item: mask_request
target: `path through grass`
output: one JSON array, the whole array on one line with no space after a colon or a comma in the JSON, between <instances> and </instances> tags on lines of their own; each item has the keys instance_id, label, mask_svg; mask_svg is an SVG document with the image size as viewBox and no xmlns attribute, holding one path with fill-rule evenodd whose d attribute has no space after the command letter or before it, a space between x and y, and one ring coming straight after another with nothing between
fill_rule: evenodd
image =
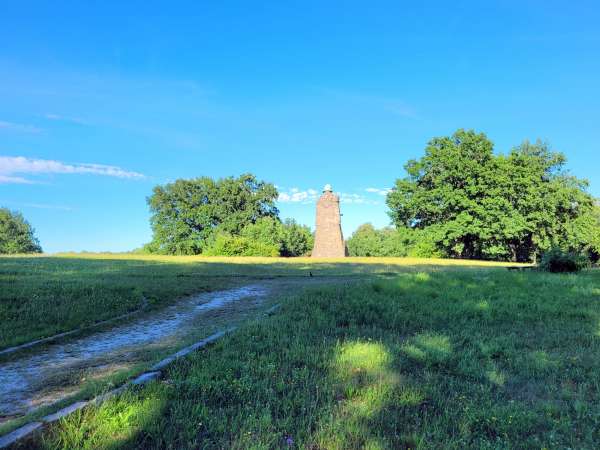
<instances>
[{"instance_id":1,"label":"path through grass","mask_svg":"<svg viewBox=\"0 0 600 450\"><path fill-rule=\"evenodd\" d=\"M534 273L512 273L504 270L440 268L402 273L391 279L364 282L359 286L318 287L289 300L274 317L252 323L211 348L172 366L167 379L128 393L95 409L87 410L58 424L41 438L25 445L41 448L205 448L262 449L275 448L336 449L349 448L388 449L407 448L597 448L600 437L600 271L590 271L577 276Z\"/></svg>"},{"instance_id":2,"label":"path through grass","mask_svg":"<svg viewBox=\"0 0 600 450\"><path fill-rule=\"evenodd\" d=\"M280 277L307 276L310 271L319 276L372 274L388 271L409 270L412 264L444 265L449 264L489 264L480 262L391 258L357 258L319 262L305 258L216 258L94 254L74 255L54 257L0 257L0 350L37 339L83 327L136 310L145 305L146 309L160 308L184 296L206 291L212 291L247 283L249 279Z\"/></svg>"}]
</instances>

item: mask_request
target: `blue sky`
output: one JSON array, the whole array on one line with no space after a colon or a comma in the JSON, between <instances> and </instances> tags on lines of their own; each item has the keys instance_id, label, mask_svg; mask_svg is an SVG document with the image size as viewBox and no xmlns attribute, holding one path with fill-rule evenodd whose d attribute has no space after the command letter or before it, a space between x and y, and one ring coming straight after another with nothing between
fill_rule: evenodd
<instances>
[{"instance_id":1,"label":"blue sky","mask_svg":"<svg viewBox=\"0 0 600 450\"><path fill-rule=\"evenodd\" d=\"M381 227L388 223L383 193L402 173L407 159L421 156L427 140L466 127L485 132L502 153L525 139L543 138L568 156L570 171L591 181L591 192L600 197L600 26L600 6L595 2L522 1L482 2L319 2L34 2L5 2L0 18L0 205L22 211L35 228L45 251L122 251L140 246L151 238L145 199L155 184L202 175L218 177L250 172L281 187L281 214L312 226L314 222L314 196L328 182L342 195L343 228L346 236L367 220Z\"/></svg>"}]
</instances>

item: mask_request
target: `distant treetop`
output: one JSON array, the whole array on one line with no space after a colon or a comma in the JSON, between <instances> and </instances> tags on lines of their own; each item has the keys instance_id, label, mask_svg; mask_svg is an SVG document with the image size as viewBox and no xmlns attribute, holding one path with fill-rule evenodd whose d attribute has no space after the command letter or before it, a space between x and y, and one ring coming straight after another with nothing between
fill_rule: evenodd
<instances>
[{"instance_id":1,"label":"distant treetop","mask_svg":"<svg viewBox=\"0 0 600 450\"><path fill-rule=\"evenodd\" d=\"M34 230L31 226L24 218L21 213L4 208L0 208L0 254L38 253L42 253L42 249L37 238L34 236Z\"/></svg>"}]
</instances>

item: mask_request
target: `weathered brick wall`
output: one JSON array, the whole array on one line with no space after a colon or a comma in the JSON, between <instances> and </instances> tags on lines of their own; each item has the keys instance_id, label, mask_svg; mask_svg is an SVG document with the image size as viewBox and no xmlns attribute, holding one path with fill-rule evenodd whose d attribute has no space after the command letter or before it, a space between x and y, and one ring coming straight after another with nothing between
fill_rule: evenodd
<instances>
[{"instance_id":1,"label":"weathered brick wall","mask_svg":"<svg viewBox=\"0 0 600 450\"><path fill-rule=\"evenodd\" d=\"M345 247L342 234L341 225L341 220L339 204L339 197L330 191L325 191L319 199L317 203L316 216L316 225L315 242L312 254L312 257L342 257L346 256Z\"/></svg>"}]
</instances>

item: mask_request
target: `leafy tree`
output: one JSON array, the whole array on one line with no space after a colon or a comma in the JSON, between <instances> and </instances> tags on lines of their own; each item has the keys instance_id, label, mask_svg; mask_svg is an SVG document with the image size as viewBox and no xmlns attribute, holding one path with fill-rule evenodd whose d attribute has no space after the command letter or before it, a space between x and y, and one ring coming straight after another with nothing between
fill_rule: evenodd
<instances>
[{"instance_id":1,"label":"leafy tree","mask_svg":"<svg viewBox=\"0 0 600 450\"><path fill-rule=\"evenodd\" d=\"M283 226L278 218L270 217L264 217L259 219L255 222L247 225L240 232L240 236L254 242L259 242L269 247L276 249L277 256L281 253L283 245Z\"/></svg>"},{"instance_id":2,"label":"leafy tree","mask_svg":"<svg viewBox=\"0 0 600 450\"><path fill-rule=\"evenodd\" d=\"M34 234L34 230L28 222L24 218L21 213L4 208L0 208L0 254L35 253L41 253L42 250L37 239Z\"/></svg>"},{"instance_id":3,"label":"leafy tree","mask_svg":"<svg viewBox=\"0 0 600 450\"><path fill-rule=\"evenodd\" d=\"M409 161L406 166L407 177L397 180L395 188L387 197L391 218L398 228L403 226L419 230L427 230L438 251L447 256L465 258L508 259L516 261L535 260L540 253L554 246L559 246L577 251L593 245L593 199L587 192L587 182L572 176L564 169L566 160L563 154L550 151L546 144L525 142L507 155L494 155L492 142L483 134L472 131L459 130L450 137L433 138L425 149L425 154L421 159Z\"/></svg>"},{"instance_id":4,"label":"leafy tree","mask_svg":"<svg viewBox=\"0 0 600 450\"><path fill-rule=\"evenodd\" d=\"M357 229L347 241L348 252L350 256L380 256L382 252L383 243L380 235L371 223L365 223L357 228Z\"/></svg>"},{"instance_id":5,"label":"leafy tree","mask_svg":"<svg viewBox=\"0 0 600 450\"><path fill-rule=\"evenodd\" d=\"M350 256L378 256L403 257L408 255L411 247L414 245L415 235L415 231L405 227L397 228L387 227L380 229L375 229L372 224L367 223L358 227L357 229L347 241L347 245Z\"/></svg>"},{"instance_id":6,"label":"leafy tree","mask_svg":"<svg viewBox=\"0 0 600 450\"><path fill-rule=\"evenodd\" d=\"M217 180L208 177L204 177L188 180L181 179L163 186L156 186L148 200L151 213L151 224L153 231L153 241L145 247L149 251L168 254L200 254L217 229L224 234L238 235L243 228L264 217L278 217L278 211L274 204L278 192L272 184L257 180L254 175L245 174L236 178L230 177Z\"/></svg>"},{"instance_id":7,"label":"leafy tree","mask_svg":"<svg viewBox=\"0 0 600 450\"><path fill-rule=\"evenodd\" d=\"M287 219L283 222L282 229L282 239L281 256L292 257L306 255L312 250L314 243L314 237L309 227L297 223L292 219Z\"/></svg>"},{"instance_id":8,"label":"leafy tree","mask_svg":"<svg viewBox=\"0 0 600 450\"><path fill-rule=\"evenodd\" d=\"M593 239L590 240L594 243L590 247L589 252L589 256L591 261L595 263L600 260L600 200L596 199L594 202L593 214L592 227Z\"/></svg>"},{"instance_id":9,"label":"leafy tree","mask_svg":"<svg viewBox=\"0 0 600 450\"><path fill-rule=\"evenodd\" d=\"M433 226L426 229L417 229L413 230L412 239L408 251L408 256L420 258L440 258L444 256L443 252L439 248L437 244L439 240L439 231L437 227Z\"/></svg>"},{"instance_id":10,"label":"leafy tree","mask_svg":"<svg viewBox=\"0 0 600 450\"><path fill-rule=\"evenodd\" d=\"M425 230L402 226L398 228L391 227L387 227L380 229L375 229L370 223L366 223L358 227L358 228L347 241L347 244L350 256L355 256L422 257L430 258L443 256L440 250L438 249L436 240L435 227L430 227Z\"/></svg>"}]
</instances>

